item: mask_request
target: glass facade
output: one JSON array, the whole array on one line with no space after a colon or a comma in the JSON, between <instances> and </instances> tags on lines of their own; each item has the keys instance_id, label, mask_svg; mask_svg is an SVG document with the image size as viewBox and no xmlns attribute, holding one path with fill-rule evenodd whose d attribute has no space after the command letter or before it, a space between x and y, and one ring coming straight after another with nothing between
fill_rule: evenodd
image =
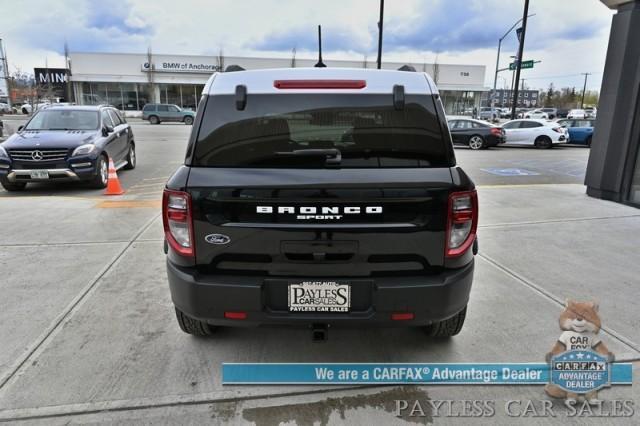
<instances>
[{"instance_id":1,"label":"glass facade","mask_svg":"<svg viewBox=\"0 0 640 426\"><path fill-rule=\"evenodd\" d=\"M196 110L198 100L205 85L184 85L160 84L160 99L161 103L175 104L185 109Z\"/></svg>"},{"instance_id":2,"label":"glass facade","mask_svg":"<svg viewBox=\"0 0 640 426\"><path fill-rule=\"evenodd\" d=\"M80 104L89 105L110 104L121 110L128 111L141 111L145 104L154 102L174 104L186 109L196 110L198 101L204 86L203 84L155 84L155 89L150 83L116 83L84 82L78 84L81 91ZM155 96L154 91L158 91L159 99Z\"/></svg>"},{"instance_id":3,"label":"glass facade","mask_svg":"<svg viewBox=\"0 0 640 426\"><path fill-rule=\"evenodd\" d=\"M446 114L453 115L473 115L474 109L479 109L481 96L483 92L465 91L456 91L442 90L440 92L442 101Z\"/></svg>"}]
</instances>

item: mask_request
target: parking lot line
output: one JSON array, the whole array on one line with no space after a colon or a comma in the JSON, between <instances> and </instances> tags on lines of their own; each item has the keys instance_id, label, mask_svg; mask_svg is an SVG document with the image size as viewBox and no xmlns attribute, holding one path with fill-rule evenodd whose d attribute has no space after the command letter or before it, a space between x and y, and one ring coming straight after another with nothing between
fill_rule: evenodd
<instances>
[{"instance_id":1,"label":"parking lot line","mask_svg":"<svg viewBox=\"0 0 640 426\"><path fill-rule=\"evenodd\" d=\"M553 303L562 308L566 302L561 298L537 284L527 279L484 253L479 253L478 256L496 268ZM632 350L636 353L620 354L616 354L616 361L625 362L636 361L640 361L640 345L625 336L610 328L603 325L601 330Z\"/></svg>"},{"instance_id":2,"label":"parking lot line","mask_svg":"<svg viewBox=\"0 0 640 426\"><path fill-rule=\"evenodd\" d=\"M101 201L94 206L97 208L155 208L159 209L161 206L161 200L115 200L113 201Z\"/></svg>"},{"instance_id":3,"label":"parking lot line","mask_svg":"<svg viewBox=\"0 0 640 426\"><path fill-rule=\"evenodd\" d=\"M85 403L6 410L0 411L0 421L23 420L30 420L91 414L105 412L112 412L142 410L153 408L164 408L189 405L194 405L261 400L269 397L262 394L254 395L240 395L229 397L227 392L222 391L199 394L187 395L176 395L124 400L91 402ZM308 389L276 394L275 398L287 398L310 395L334 393L340 391L361 390L388 387L383 385L362 385L358 386L337 386Z\"/></svg>"},{"instance_id":4,"label":"parking lot line","mask_svg":"<svg viewBox=\"0 0 640 426\"><path fill-rule=\"evenodd\" d=\"M144 233L161 214L157 214L143 224L135 234L119 252L109 260L105 267L100 270L79 293L52 322L47 328L42 335L37 338L33 343L29 345L22 355L15 360L4 375L0 377L0 391L12 381L12 380L19 376L19 372L28 362L33 357L37 357L40 352L44 350L48 342L51 342L57 333L64 324L83 303L87 300L89 296L96 288L101 279L122 257L137 239L140 236Z\"/></svg>"}]
</instances>

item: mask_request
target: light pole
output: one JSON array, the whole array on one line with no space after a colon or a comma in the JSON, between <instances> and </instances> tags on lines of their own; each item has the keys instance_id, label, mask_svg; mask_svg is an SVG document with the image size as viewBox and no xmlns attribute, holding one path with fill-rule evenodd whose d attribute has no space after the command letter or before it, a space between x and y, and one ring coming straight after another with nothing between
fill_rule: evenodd
<instances>
[{"instance_id":1,"label":"light pole","mask_svg":"<svg viewBox=\"0 0 640 426\"><path fill-rule=\"evenodd\" d=\"M588 75L592 74L590 73L582 73L584 76L584 84L582 94L581 103L581 107L579 108L583 109L584 107L584 101L586 89L587 79Z\"/></svg>"},{"instance_id":2,"label":"light pole","mask_svg":"<svg viewBox=\"0 0 640 426\"><path fill-rule=\"evenodd\" d=\"M529 5L529 0L524 0L523 23L518 39L519 39L519 47L517 55L516 67L515 82L514 86L515 90L513 94L514 102L511 115L514 116L516 115L516 104L518 100L518 88L520 78L522 61L523 57L524 47L527 25Z\"/></svg>"},{"instance_id":3,"label":"light pole","mask_svg":"<svg viewBox=\"0 0 640 426\"><path fill-rule=\"evenodd\" d=\"M499 38L498 48L497 52L496 67L494 79L493 90L492 94L491 101L492 102L495 95L498 74L500 70L499 69L499 63L501 47L502 42L506 37L516 26L522 22L523 18L521 18L515 22L501 38ZM527 17L531 17L536 15L535 13L527 16Z\"/></svg>"}]
</instances>

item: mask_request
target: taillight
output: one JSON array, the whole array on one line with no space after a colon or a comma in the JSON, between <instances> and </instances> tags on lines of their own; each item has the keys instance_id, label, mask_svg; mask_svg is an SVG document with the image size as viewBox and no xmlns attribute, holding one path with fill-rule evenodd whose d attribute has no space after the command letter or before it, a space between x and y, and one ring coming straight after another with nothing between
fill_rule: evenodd
<instances>
[{"instance_id":1,"label":"taillight","mask_svg":"<svg viewBox=\"0 0 640 426\"><path fill-rule=\"evenodd\" d=\"M191 204L191 197L187 192L169 190L165 189L163 196L163 222L166 239L171 248L182 256L193 257L195 253L193 245L193 236Z\"/></svg>"},{"instance_id":2,"label":"taillight","mask_svg":"<svg viewBox=\"0 0 640 426\"><path fill-rule=\"evenodd\" d=\"M502 129L497 127L495 127L490 129L490 133L495 136L501 136L502 134Z\"/></svg>"},{"instance_id":3,"label":"taillight","mask_svg":"<svg viewBox=\"0 0 640 426\"><path fill-rule=\"evenodd\" d=\"M457 192L450 194L449 198L448 219L447 225L445 257L456 257L462 255L474 242L476 235L478 219L478 207L477 192L474 190L465 192Z\"/></svg>"},{"instance_id":4,"label":"taillight","mask_svg":"<svg viewBox=\"0 0 640 426\"><path fill-rule=\"evenodd\" d=\"M552 129L558 133L563 133L563 129L560 127L555 127Z\"/></svg>"}]
</instances>

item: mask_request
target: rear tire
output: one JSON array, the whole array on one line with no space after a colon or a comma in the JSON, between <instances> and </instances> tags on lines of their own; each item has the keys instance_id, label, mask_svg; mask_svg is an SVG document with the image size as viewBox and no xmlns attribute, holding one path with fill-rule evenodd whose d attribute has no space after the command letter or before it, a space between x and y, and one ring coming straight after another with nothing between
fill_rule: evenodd
<instances>
[{"instance_id":1,"label":"rear tire","mask_svg":"<svg viewBox=\"0 0 640 426\"><path fill-rule=\"evenodd\" d=\"M129 170L131 170L135 168L137 159L135 151L135 144L131 143L129 147L129 150L126 159L127 163L124 167L124 169Z\"/></svg>"},{"instance_id":2,"label":"rear tire","mask_svg":"<svg viewBox=\"0 0 640 426\"><path fill-rule=\"evenodd\" d=\"M23 191L26 187L27 183L25 182L1 182L2 187L6 190L6 191L11 192Z\"/></svg>"},{"instance_id":3,"label":"rear tire","mask_svg":"<svg viewBox=\"0 0 640 426\"><path fill-rule=\"evenodd\" d=\"M487 148L486 147L486 143L483 137L479 135L474 135L470 137L469 142L469 148L473 150L478 150Z\"/></svg>"},{"instance_id":4,"label":"rear tire","mask_svg":"<svg viewBox=\"0 0 640 426\"><path fill-rule=\"evenodd\" d=\"M433 323L425 327L426 334L431 337L443 338L455 336L460 332L463 326L466 316L467 307L465 305L465 308L454 316L445 320Z\"/></svg>"},{"instance_id":5,"label":"rear tire","mask_svg":"<svg viewBox=\"0 0 640 426\"><path fill-rule=\"evenodd\" d=\"M540 136L535 140L534 144L536 148L547 149L549 149L553 147L553 145L551 139L547 136Z\"/></svg>"},{"instance_id":6,"label":"rear tire","mask_svg":"<svg viewBox=\"0 0 640 426\"><path fill-rule=\"evenodd\" d=\"M183 121L184 121L184 124L188 125L192 125L193 123L193 117L189 116L186 116Z\"/></svg>"},{"instance_id":7,"label":"rear tire","mask_svg":"<svg viewBox=\"0 0 640 426\"><path fill-rule=\"evenodd\" d=\"M195 319L187 315L181 311L177 308L175 308L176 316L180 329L184 332L196 336L208 336L212 334L216 331L216 327L210 325L204 322Z\"/></svg>"},{"instance_id":8,"label":"rear tire","mask_svg":"<svg viewBox=\"0 0 640 426\"><path fill-rule=\"evenodd\" d=\"M108 162L105 155L101 155L97 160L96 169L96 175L90 182L90 187L96 189L102 189L106 187L108 183Z\"/></svg>"},{"instance_id":9,"label":"rear tire","mask_svg":"<svg viewBox=\"0 0 640 426\"><path fill-rule=\"evenodd\" d=\"M152 124L159 124L160 122L159 118L157 116L153 115L151 116L149 116L149 123Z\"/></svg>"}]
</instances>

